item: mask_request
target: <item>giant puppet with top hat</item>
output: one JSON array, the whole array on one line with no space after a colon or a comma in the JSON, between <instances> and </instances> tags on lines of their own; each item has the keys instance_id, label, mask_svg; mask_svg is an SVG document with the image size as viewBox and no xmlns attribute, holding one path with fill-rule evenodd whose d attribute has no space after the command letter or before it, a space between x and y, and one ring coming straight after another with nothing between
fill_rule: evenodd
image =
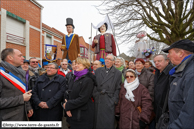
<instances>
[{"instance_id":1,"label":"giant puppet with top hat","mask_svg":"<svg viewBox=\"0 0 194 129\"><path fill-rule=\"evenodd\" d=\"M106 31L111 29L112 24L108 18L109 17L105 17L105 20L101 22L96 26L92 25L94 26L92 27L96 29L101 33L95 36L92 44L92 48L95 48L95 54L97 54L96 59L96 60L100 60L100 58L106 59L105 58L107 54L112 54L115 56L116 56L116 47L114 38L112 34L108 33L106 33Z\"/></svg>"},{"instance_id":2,"label":"giant puppet with top hat","mask_svg":"<svg viewBox=\"0 0 194 129\"><path fill-rule=\"evenodd\" d=\"M74 60L79 56L80 56L80 50L79 41L79 37L78 35L73 33L74 28L75 28L73 24L73 19L69 18L67 18L66 21L66 26L68 34L63 37L62 41L62 45L61 50L64 51L63 56L62 58L65 59L73 61Z\"/></svg>"}]
</instances>

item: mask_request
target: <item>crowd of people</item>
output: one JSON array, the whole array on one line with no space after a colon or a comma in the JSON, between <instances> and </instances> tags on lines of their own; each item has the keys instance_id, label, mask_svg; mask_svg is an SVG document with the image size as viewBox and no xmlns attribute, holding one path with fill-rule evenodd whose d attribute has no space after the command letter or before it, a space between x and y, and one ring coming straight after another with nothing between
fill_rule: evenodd
<instances>
[{"instance_id":1,"label":"crowd of people","mask_svg":"<svg viewBox=\"0 0 194 129\"><path fill-rule=\"evenodd\" d=\"M4 49L1 53L0 74L0 129L1 127L1 121L62 121L62 117L66 117L69 129L148 129L162 128L179 129L194 128L194 98L194 66L194 43L189 40L185 39L176 42L169 47L163 50L166 54L158 54L153 57L154 65L149 61L145 61L145 59L139 58L129 62L126 68L125 60L121 57L116 57L111 54L106 55L104 62L100 60L94 61L92 65L87 58L78 57L70 64L67 59L62 60L60 67L55 63L48 63L46 67L42 68L38 66L38 60L35 58L25 59L20 51L16 49L8 48ZM161 121L164 113L168 114L169 121L162 126Z\"/></svg>"}]
</instances>

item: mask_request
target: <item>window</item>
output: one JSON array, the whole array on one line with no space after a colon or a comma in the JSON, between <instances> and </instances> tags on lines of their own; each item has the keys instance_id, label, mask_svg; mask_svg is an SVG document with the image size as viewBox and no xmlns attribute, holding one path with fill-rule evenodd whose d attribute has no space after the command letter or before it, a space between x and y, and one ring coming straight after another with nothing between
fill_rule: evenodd
<instances>
[{"instance_id":1,"label":"window","mask_svg":"<svg viewBox=\"0 0 194 129\"><path fill-rule=\"evenodd\" d=\"M83 58L84 54L84 48L82 47L80 47L80 54Z\"/></svg>"},{"instance_id":2,"label":"window","mask_svg":"<svg viewBox=\"0 0 194 129\"><path fill-rule=\"evenodd\" d=\"M88 57L88 51L86 47L85 50L85 57Z\"/></svg>"},{"instance_id":3,"label":"window","mask_svg":"<svg viewBox=\"0 0 194 129\"><path fill-rule=\"evenodd\" d=\"M17 42L15 43L20 43L24 44L25 42L24 34L25 24L22 22L8 16L7 15L6 22L6 38L8 41Z\"/></svg>"},{"instance_id":4,"label":"window","mask_svg":"<svg viewBox=\"0 0 194 129\"><path fill-rule=\"evenodd\" d=\"M46 36L46 40L45 44L49 44L52 45L52 41L50 37Z\"/></svg>"}]
</instances>

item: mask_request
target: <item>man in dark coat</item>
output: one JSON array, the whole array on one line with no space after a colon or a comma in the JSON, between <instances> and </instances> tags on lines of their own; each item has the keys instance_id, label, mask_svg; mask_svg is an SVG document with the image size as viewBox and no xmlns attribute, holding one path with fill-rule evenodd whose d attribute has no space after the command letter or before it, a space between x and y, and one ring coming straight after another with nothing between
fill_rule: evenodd
<instances>
[{"instance_id":1,"label":"man in dark coat","mask_svg":"<svg viewBox=\"0 0 194 129\"><path fill-rule=\"evenodd\" d=\"M10 48L5 48L1 53L1 58L2 62L0 64L0 128L2 127L1 124L2 121L26 121L27 119L27 111L29 118L33 113L33 111L31 107L29 102L28 102L31 97L32 94L30 92L32 91L26 92L25 77L25 72L20 66L23 64L24 58L19 50Z\"/></svg>"},{"instance_id":2,"label":"man in dark coat","mask_svg":"<svg viewBox=\"0 0 194 129\"><path fill-rule=\"evenodd\" d=\"M34 112L35 117L34 120L39 121L61 121L62 119L63 110L61 104L62 101L65 88L64 89L65 83L65 78L62 76L57 74L58 67L57 64L53 63L49 63L47 69L47 73L46 73L38 78L35 85L33 89L32 96L33 103L35 107Z\"/></svg>"},{"instance_id":3,"label":"man in dark coat","mask_svg":"<svg viewBox=\"0 0 194 129\"><path fill-rule=\"evenodd\" d=\"M162 111L164 104L168 89L170 88L169 80L170 74L169 76L169 72L173 67L171 63L169 63L169 58L168 60L167 55L163 54L159 54L154 57L154 61L156 68L156 70L154 78L154 101L154 111L156 115L155 119L157 124L158 120L162 114Z\"/></svg>"},{"instance_id":4,"label":"man in dark coat","mask_svg":"<svg viewBox=\"0 0 194 129\"><path fill-rule=\"evenodd\" d=\"M171 69L169 73L171 76L170 81L171 81L168 101L169 113L169 122L168 129L193 129L194 127L194 75L194 53L193 55L194 49L194 43L191 41L187 39L183 39L178 41L174 43L169 47L165 49L163 49L163 51L168 53L168 56L173 65L177 65L172 69Z\"/></svg>"},{"instance_id":5,"label":"man in dark coat","mask_svg":"<svg viewBox=\"0 0 194 129\"><path fill-rule=\"evenodd\" d=\"M112 129L114 128L115 112L115 106L118 102L119 98L119 94L121 83L122 77L122 73L113 66L114 62L114 56L111 54L110 54L106 56L105 61L105 67L99 68L96 70L95 75L96 75L97 87L94 88L93 94L95 105L95 122L94 124L96 129L102 128L105 129Z\"/></svg>"}]
</instances>

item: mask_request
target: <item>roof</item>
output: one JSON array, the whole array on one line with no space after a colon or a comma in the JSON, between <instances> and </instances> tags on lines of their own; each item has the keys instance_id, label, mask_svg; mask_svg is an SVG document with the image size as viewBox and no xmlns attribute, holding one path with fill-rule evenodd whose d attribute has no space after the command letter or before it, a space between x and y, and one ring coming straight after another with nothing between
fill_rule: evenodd
<instances>
[{"instance_id":1,"label":"roof","mask_svg":"<svg viewBox=\"0 0 194 129\"><path fill-rule=\"evenodd\" d=\"M30 1L40 8L43 9L44 7L39 3L35 0L30 0Z\"/></svg>"},{"instance_id":2,"label":"roof","mask_svg":"<svg viewBox=\"0 0 194 129\"><path fill-rule=\"evenodd\" d=\"M63 37L65 34L54 28L47 25L43 23L42 24L42 28L44 28L58 35ZM43 31L44 31L44 30L43 29Z\"/></svg>"}]
</instances>

